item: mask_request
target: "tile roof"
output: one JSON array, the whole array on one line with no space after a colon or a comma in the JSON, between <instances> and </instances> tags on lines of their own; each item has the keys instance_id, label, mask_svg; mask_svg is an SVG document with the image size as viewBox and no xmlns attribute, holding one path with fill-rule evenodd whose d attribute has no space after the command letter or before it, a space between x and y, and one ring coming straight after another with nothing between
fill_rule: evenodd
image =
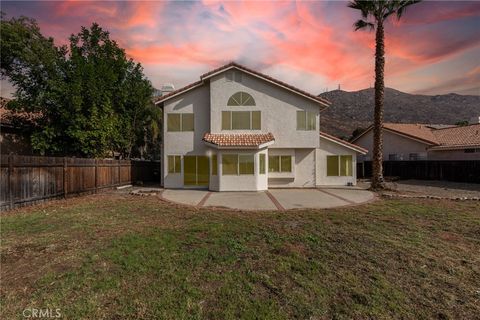
<instances>
[{"instance_id":1,"label":"tile roof","mask_svg":"<svg viewBox=\"0 0 480 320\"><path fill-rule=\"evenodd\" d=\"M458 147L458 148L471 146L472 147L480 146L480 124L471 124L473 125L461 126L455 127L442 129L432 130L432 133L436 138L439 144L439 146L434 147L434 149L453 148Z\"/></svg>"},{"instance_id":2,"label":"tile roof","mask_svg":"<svg viewBox=\"0 0 480 320\"><path fill-rule=\"evenodd\" d=\"M421 140L429 144L434 144L434 145L438 144L437 138L435 136L432 132L433 130L428 125L422 124L415 124L393 123L384 123L383 128L391 130L411 137L416 139Z\"/></svg>"},{"instance_id":3,"label":"tile roof","mask_svg":"<svg viewBox=\"0 0 480 320\"><path fill-rule=\"evenodd\" d=\"M324 132L320 131L320 136L328 139L338 143L354 150L363 154L365 154L369 151L368 150L359 146L346 141L336 137L328 134Z\"/></svg>"},{"instance_id":4,"label":"tile roof","mask_svg":"<svg viewBox=\"0 0 480 320\"><path fill-rule=\"evenodd\" d=\"M200 81L195 82L177 90L173 91L166 95L158 97L154 103L158 103L168 99L169 98L182 92L187 91L203 83L204 80L224 70L231 68L235 68L254 75L268 81L304 96L315 101L320 103L325 107L331 104L331 102L321 97L312 94L279 80L244 66L234 62L231 62L218 68L210 71L200 76Z\"/></svg>"},{"instance_id":5,"label":"tile roof","mask_svg":"<svg viewBox=\"0 0 480 320\"><path fill-rule=\"evenodd\" d=\"M263 144L274 141L275 139L272 133L260 134L220 134L204 133L203 141L222 147L258 147Z\"/></svg>"}]
</instances>

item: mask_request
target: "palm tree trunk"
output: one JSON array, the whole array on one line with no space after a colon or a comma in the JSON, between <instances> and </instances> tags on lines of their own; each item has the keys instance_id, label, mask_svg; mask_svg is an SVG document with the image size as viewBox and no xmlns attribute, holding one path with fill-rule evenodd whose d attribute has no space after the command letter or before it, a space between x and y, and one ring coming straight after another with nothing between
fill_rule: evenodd
<instances>
[{"instance_id":1,"label":"palm tree trunk","mask_svg":"<svg viewBox=\"0 0 480 320\"><path fill-rule=\"evenodd\" d=\"M377 23L376 34L375 68L375 103L374 116L373 139L373 167L371 188L375 190L385 188L383 176L383 139L382 134L383 118L384 96L384 68L385 64L384 31L383 21L379 20Z\"/></svg>"}]
</instances>

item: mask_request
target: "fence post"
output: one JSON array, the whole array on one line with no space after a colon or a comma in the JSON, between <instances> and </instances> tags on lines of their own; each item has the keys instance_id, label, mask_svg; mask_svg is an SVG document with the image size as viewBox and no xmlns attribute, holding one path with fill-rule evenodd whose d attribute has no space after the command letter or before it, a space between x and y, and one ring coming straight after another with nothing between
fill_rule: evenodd
<instances>
[{"instance_id":1,"label":"fence post","mask_svg":"<svg viewBox=\"0 0 480 320\"><path fill-rule=\"evenodd\" d=\"M99 159L95 158L95 193L99 192L98 191L98 160Z\"/></svg>"},{"instance_id":2,"label":"fence post","mask_svg":"<svg viewBox=\"0 0 480 320\"><path fill-rule=\"evenodd\" d=\"M11 153L8 157L8 180L9 200L9 209L12 209L13 207L13 156Z\"/></svg>"},{"instance_id":3,"label":"fence post","mask_svg":"<svg viewBox=\"0 0 480 320\"><path fill-rule=\"evenodd\" d=\"M67 173L67 158L65 157L63 157L63 183L64 197L66 200L67 196L67 186L68 182Z\"/></svg>"},{"instance_id":4,"label":"fence post","mask_svg":"<svg viewBox=\"0 0 480 320\"><path fill-rule=\"evenodd\" d=\"M121 164L121 160L118 160L117 164L118 170L117 168L118 174L118 181L117 185L120 185L121 184L121 180L120 176L121 166L120 168Z\"/></svg>"}]
</instances>

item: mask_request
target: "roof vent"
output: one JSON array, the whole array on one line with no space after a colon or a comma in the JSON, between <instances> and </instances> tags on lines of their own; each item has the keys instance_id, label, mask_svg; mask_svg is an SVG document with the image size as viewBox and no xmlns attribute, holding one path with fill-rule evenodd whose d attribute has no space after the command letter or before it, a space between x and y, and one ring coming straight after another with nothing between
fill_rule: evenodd
<instances>
[{"instance_id":1,"label":"roof vent","mask_svg":"<svg viewBox=\"0 0 480 320\"><path fill-rule=\"evenodd\" d=\"M166 94L170 92L173 92L175 89L173 84L164 84L163 86L162 84L161 90L163 94Z\"/></svg>"}]
</instances>

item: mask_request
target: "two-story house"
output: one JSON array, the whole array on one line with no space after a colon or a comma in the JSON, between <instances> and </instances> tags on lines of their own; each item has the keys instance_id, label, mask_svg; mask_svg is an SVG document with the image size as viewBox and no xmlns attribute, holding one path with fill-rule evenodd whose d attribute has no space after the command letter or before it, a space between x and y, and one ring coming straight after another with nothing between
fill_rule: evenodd
<instances>
[{"instance_id":1,"label":"two-story house","mask_svg":"<svg viewBox=\"0 0 480 320\"><path fill-rule=\"evenodd\" d=\"M320 112L330 104L327 100L308 93L278 80L235 63L231 63L200 76L200 80L180 89L158 98L156 102L163 110L164 119L163 128L162 183L165 188L206 188L216 191L252 191L265 190L272 187L314 187L322 185L348 185L356 183L356 153L366 154L367 150L331 136L320 132Z\"/></svg>"}]
</instances>

